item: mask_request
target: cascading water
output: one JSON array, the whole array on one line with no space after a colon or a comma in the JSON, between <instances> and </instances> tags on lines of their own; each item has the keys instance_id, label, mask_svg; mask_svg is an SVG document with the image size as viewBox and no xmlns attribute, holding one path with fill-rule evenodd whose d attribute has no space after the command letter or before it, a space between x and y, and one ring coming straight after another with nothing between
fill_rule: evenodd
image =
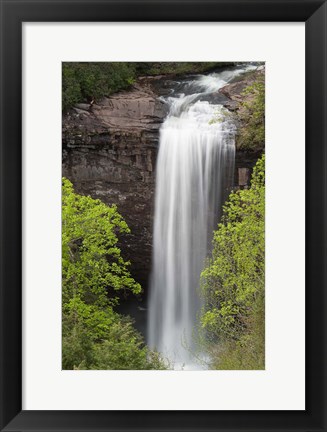
<instances>
[{"instance_id":1,"label":"cascading water","mask_svg":"<svg viewBox=\"0 0 327 432\"><path fill-rule=\"evenodd\" d=\"M171 96L166 100L170 105L170 111L160 130L160 144L157 162L154 226L153 265L150 288L148 331L148 340L149 346L156 349L172 362L174 369L199 369L203 368L192 355L196 318L201 306L199 292L199 280L206 256L210 250L212 235L218 221L223 198L232 183L235 149L234 141L235 127L225 112L222 105L208 103L208 96L246 69L238 69L199 77L182 83L183 93Z\"/></svg>"}]
</instances>

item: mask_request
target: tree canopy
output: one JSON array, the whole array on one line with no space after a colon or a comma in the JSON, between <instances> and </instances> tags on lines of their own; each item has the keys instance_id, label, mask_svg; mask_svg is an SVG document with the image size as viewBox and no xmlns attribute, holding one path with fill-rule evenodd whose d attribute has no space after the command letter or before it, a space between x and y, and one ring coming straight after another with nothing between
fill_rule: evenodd
<instances>
[{"instance_id":1,"label":"tree canopy","mask_svg":"<svg viewBox=\"0 0 327 432\"><path fill-rule=\"evenodd\" d=\"M123 290L137 294L141 292L141 287L132 277L128 269L129 263L122 258L120 250L117 245L119 234L129 232L129 228L117 210L116 206L109 207L99 200L76 194L70 181L64 178L62 194L62 294L63 348L63 369L161 369L166 367L157 353L150 352L144 343L142 336L136 331L130 318L121 316L114 309L118 302L117 292Z\"/></svg>"},{"instance_id":2,"label":"tree canopy","mask_svg":"<svg viewBox=\"0 0 327 432\"><path fill-rule=\"evenodd\" d=\"M206 348L209 352L212 360L212 367L222 369L264 369L264 291L265 223L264 219L265 207L265 181L264 166L265 160L263 156L257 163L254 169L250 188L233 192L224 207L222 220L214 234L212 255L201 275L202 283L202 292L205 304L201 320L201 326L204 333Z\"/></svg>"}]
</instances>

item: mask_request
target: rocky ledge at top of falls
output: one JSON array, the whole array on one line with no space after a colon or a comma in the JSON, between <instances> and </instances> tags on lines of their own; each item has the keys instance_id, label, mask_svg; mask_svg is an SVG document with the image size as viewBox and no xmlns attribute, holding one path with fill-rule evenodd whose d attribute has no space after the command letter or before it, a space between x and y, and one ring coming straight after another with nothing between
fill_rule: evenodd
<instances>
[{"instance_id":1,"label":"rocky ledge at top of falls","mask_svg":"<svg viewBox=\"0 0 327 432\"><path fill-rule=\"evenodd\" d=\"M167 112L167 106L159 100L151 79L144 79L138 81L130 90L117 93L94 104L79 104L63 116L62 129L63 151L63 175L71 180L77 193L98 198L110 205L115 204L131 229L131 234L125 235L121 238L121 247L124 258L131 261L131 271L136 280L146 288L148 281L152 249L152 227L154 192L154 168L158 150L159 128Z\"/></svg>"},{"instance_id":2,"label":"rocky ledge at top of falls","mask_svg":"<svg viewBox=\"0 0 327 432\"><path fill-rule=\"evenodd\" d=\"M63 117L63 139L64 145L71 148L79 145L98 146L109 142L107 139L99 140L99 136L105 135L106 138L112 138L115 134L124 131L126 136L130 134L141 136L157 132L167 112L166 105L158 99L158 95L154 91L150 80L145 81L137 83L128 91L122 91L111 96L103 98L100 102L93 104L77 104L68 114Z\"/></svg>"}]
</instances>

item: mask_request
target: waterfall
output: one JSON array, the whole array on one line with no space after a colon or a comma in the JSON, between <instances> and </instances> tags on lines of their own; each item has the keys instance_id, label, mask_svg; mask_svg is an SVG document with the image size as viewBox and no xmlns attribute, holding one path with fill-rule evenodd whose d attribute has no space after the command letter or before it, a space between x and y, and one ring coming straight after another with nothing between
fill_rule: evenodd
<instances>
[{"instance_id":1,"label":"waterfall","mask_svg":"<svg viewBox=\"0 0 327 432\"><path fill-rule=\"evenodd\" d=\"M158 350L173 363L174 369L199 369L204 368L195 359L193 355L196 319L201 307L199 292L200 275L211 245L213 231L217 225L221 210L222 200L226 198L226 192L232 183L234 168L235 146L234 142L235 127L222 105L209 103L208 96L231 80L236 75L242 73L245 69L238 69L194 78L184 82L179 93L174 92L166 101L170 106L170 111L160 130L160 143L156 169L156 182L153 247L153 264L150 287L148 330L148 342L150 347Z\"/></svg>"}]
</instances>

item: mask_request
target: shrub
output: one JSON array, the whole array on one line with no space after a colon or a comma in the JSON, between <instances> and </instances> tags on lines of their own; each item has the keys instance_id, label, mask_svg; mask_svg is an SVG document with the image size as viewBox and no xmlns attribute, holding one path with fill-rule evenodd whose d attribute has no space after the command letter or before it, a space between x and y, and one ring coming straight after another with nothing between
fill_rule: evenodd
<instances>
[{"instance_id":1,"label":"shrub","mask_svg":"<svg viewBox=\"0 0 327 432\"><path fill-rule=\"evenodd\" d=\"M138 295L141 291L141 287L131 276L128 268L129 262L125 262L117 245L119 235L130 230L115 206L108 207L103 202L75 193L71 182L64 178L62 196L62 369L158 369L167 367L157 353L152 352L145 346L142 336L136 331L130 318L119 315L114 309L118 302L117 291L126 290Z\"/></svg>"},{"instance_id":2,"label":"shrub","mask_svg":"<svg viewBox=\"0 0 327 432\"><path fill-rule=\"evenodd\" d=\"M213 368L223 369L227 368L236 369L264 369L264 283L265 255L264 216L265 204L264 155L257 163L253 173L250 189L241 190L232 193L223 210L223 218L214 234L212 255L201 275L202 289L205 304L201 318L201 325L207 349L211 357L211 364Z\"/></svg>"},{"instance_id":3,"label":"shrub","mask_svg":"<svg viewBox=\"0 0 327 432\"><path fill-rule=\"evenodd\" d=\"M238 133L237 142L239 148L249 150L263 150L265 141L265 89L264 78L262 74L252 85L250 85L243 91L242 95L244 99L238 112L241 126Z\"/></svg>"}]
</instances>

